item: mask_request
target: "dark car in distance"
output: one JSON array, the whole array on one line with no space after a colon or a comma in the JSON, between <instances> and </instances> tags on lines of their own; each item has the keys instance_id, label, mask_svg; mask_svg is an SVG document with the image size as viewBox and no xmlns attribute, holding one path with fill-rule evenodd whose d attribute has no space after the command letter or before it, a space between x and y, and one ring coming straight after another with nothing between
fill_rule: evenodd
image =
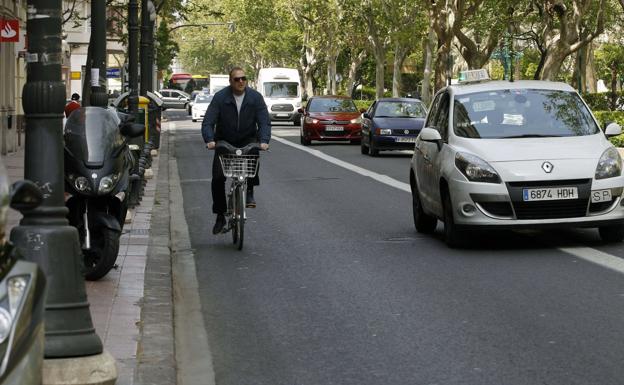
<instances>
[{"instance_id":1,"label":"dark car in distance","mask_svg":"<svg viewBox=\"0 0 624 385\"><path fill-rule=\"evenodd\" d=\"M423 126L427 111L423 103L419 99L405 98L383 98L375 101L363 115L362 126L361 153L377 156L381 150L413 150L418 135Z\"/></svg>"},{"instance_id":2,"label":"dark car in distance","mask_svg":"<svg viewBox=\"0 0 624 385\"><path fill-rule=\"evenodd\" d=\"M351 98L344 96L316 96L309 99L305 108L299 109L299 111L302 115L302 122L300 136L301 144L305 146L310 145L312 140L321 141L350 141L353 143L359 143L361 136L361 111L358 111L355 104Z\"/></svg>"}]
</instances>

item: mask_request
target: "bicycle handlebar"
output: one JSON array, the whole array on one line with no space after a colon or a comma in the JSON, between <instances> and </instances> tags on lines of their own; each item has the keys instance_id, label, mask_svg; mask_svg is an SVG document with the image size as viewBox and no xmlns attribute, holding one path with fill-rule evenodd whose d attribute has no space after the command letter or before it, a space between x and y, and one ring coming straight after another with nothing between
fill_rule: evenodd
<instances>
[{"instance_id":1,"label":"bicycle handlebar","mask_svg":"<svg viewBox=\"0 0 624 385\"><path fill-rule=\"evenodd\" d=\"M260 144L258 143L250 143L245 146L241 148L238 148L230 144L229 142L221 140L216 143L215 150L219 148L223 148L227 150L231 153L235 153L237 150L241 150L243 154L246 154L252 150L257 149L261 150Z\"/></svg>"}]
</instances>

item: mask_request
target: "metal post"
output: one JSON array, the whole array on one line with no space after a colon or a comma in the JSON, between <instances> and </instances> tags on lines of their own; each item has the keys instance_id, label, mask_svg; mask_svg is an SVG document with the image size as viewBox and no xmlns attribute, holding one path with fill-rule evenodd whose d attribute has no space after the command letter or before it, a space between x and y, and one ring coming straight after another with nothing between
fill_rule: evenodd
<instances>
[{"instance_id":1,"label":"metal post","mask_svg":"<svg viewBox=\"0 0 624 385\"><path fill-rule=\"evenodd\" d=\"M91 44L93 44L92 51L91 82L91 88L90 105L97 106L106 108L108 104L108 96L106 90L107 86L106 81L106 12L106 0L91 0L91 33L92 35Z\"/></svg>"},{"instance_id":2,"label":"metal post","mask_svg":"<svg viewBox=\"0 0 624 385\"><path fill-rule=\"evenodd\" d=\"M65 100L65 85L61 78L61 0L28 0L27 31L28 35L27 80L22 93L26 124L25 163L25 178L31 180L41 188L44 198L42 205L25 214L19 225L11 231L11 239L27 260L37 262L42 268L48 279L48 293L45 312L45 358L81 357L103 353L101 339L96 335L89 310L82 269L82 257L77 230L69 225L66 216L68 211L64 204L64 196L62 123Z\"/></svg>"},{"instance_id":3,"label":"metal post","mask_svg":"<svg viewBox=\"0 0 624 385\"><path fill-rule=\"evenodd\" d=\"M128 109L131 114L136 114L138 111L138 55L139 33L138 14L139 7L138 0L130 0L129 3L128 13L129 23L129 39L128 48L129 52L128 56L129 64L129 83L130 93L128 99Z\"/></svg>"}]
</instances>

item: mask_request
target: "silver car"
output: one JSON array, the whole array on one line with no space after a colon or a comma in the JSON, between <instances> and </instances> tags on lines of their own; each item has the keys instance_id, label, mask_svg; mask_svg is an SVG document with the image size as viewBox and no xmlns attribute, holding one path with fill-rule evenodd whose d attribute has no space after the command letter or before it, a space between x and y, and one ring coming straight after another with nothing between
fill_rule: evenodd
<instances>
[{"instance_id":1,"label":"silver car","mask_svg":"<svg viewBox=\"0 0 624 385\"><path fill-rule=\"evenodd\" d=\"M42 369L44 354L44 311L46 280L43 273L37 264L22 260L18 252L5 237L7 207L9 202L8 178L3 165L0 162L0 385L38 385L42 383ZM32 182L21 181L15 183L12 188L11 207L30 211L42 201L41 191Z\"/></svg>"},{"instance_id":2,"label":"silver car","mask_svg":"<svg viewBox=\"0 0 624 385\"><path fill-rule=\"evenodd\" d=\"M163 104L162 106L163 110L168 109L187 109L187 106L190 101L190 95L182 91L175 89L161 89L158 93L162 96Z\"/></svg>"},{"instance_id":3,"label":"silver car","mask_svg":"<svg viewBox=\"0 0 624 385\"><path fill-rule=\"evenodd\" d=\"M446 87L437 93L415 145L415 150L411 163L410 178L413 200L414 223L417 230L425 233L434 231L438 219L443 220L445 240L450 247L459 246L466 241L466 229L477 228L595 227L605 242L618 242L624 240L624 223L622 158L606 137L621 134L621 127L613 122L602 130L586 105L575 90L567 84L542 81L490 81L485 79Z\"/></svg>"}]
</instances>

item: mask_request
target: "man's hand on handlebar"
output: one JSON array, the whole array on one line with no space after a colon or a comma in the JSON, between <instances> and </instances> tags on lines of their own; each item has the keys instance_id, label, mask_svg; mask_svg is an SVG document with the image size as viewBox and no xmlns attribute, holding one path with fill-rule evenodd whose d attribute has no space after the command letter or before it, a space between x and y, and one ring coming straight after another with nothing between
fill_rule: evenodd
<instances>
[{"instance_id":1,"label":"man's hand on handlebar","mask_svg":"<svg viewBox=\"0 0 624 385\"><path fill-rule=\"evenodd\" d=\"M214 149L216 147L216 143L215 141L211 141L211 142L206 143L206 147L209 149Z\"/></svg>"}]
</instances>

